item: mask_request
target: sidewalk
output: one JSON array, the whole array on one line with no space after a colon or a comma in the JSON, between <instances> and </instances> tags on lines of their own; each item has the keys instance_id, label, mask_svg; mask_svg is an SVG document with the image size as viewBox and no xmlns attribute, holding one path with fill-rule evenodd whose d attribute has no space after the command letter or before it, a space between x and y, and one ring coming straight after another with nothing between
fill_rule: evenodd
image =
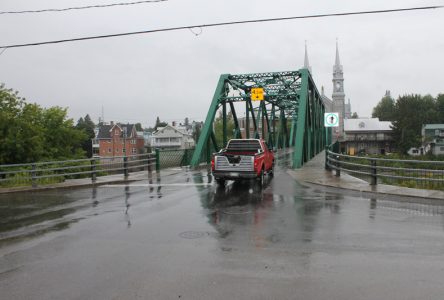
<instances>
[{"instance_id":1,"label":"sidewalk","mask_svg":"<svg viewBox=\"0 0 444 300\"><path fill-rule=\"evenodd\" d=\"M328 171L324 169L325 161L325 152L323 151L315 157L301 168L294 170L289 170L288 173L299 182L325 186L356 191L363 193L391 195L405 197L409 197L444 200L444 192L433 190L417 189L381 184L373 186L367 182L349 175L342 172L340 177L336 177L334 171Z\"/></svg>"},{"instance_id":2,"label":"sidewalk","mask_svg":"<svg viewBox=\"0 0 444 300\"><path fill-rule=\"evenodd\" d=\"M27 186L23 186L7 188L0 188L0 194L3 194L19 192L32 192L49 190L58 189L67 189L85 187L95 186L109 184L113 183L116 184L120 184L143 180L148 180L148 171L142 171L140 172L136 172L130 173L127 179L124 178L123 174L110 175L97 177L96 181L97 182L93 183L90 178L78 179L70 179L63 182L52 184L43 185L39 185L36 187ZM178 168L172 168L168 169L162 169L159 175L161 178L182 172L182 170L178 170ZM154 180L157 175L156 171L151 172Z\"/></svg>"}]
</instances>

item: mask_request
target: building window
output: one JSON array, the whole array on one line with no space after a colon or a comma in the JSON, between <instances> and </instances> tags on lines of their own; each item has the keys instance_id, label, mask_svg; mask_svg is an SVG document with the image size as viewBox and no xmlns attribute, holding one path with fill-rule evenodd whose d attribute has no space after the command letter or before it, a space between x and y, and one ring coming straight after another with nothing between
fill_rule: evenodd
<instances>
[{"instance_id":1,"label":"building window","mask_svg":"<svg viewBox=\"0 0 444 300\"><path fill-rule=\"evenodd\" d=\"M111 153L112 151L112 149L110 148L108 148L108 152Z\"/></svg>"},{"instance_id":2,"label":"building window","mask_svg":"<svg viewBox=\"0 0 444 300\"><path fill-rule=\"evenodd\" d=\"M107 143L111 143L111 140L107 140Z\"/></svg>"},{"instance_id":3,"label":"building window","mask_svg":"<svg viewBox=\"0 0 444 300\"><path fill-rule=\"evenodd\" d=\"M156 142L159 143L168 143L169 142L169 138L156 138Z\"/></svg>"},{"instance_id":4,"label":"building window","mask_svg":"<svg viewBox=\"0 0 444 300\"><path fill-rule=\"evenodd\" d=\"M132 148L132 154L137 154L137 149L136 148Z\"/></svg>"},{"instance_id":5,"label":"building window","mask_svg":"<svg viewBox=\"0 0 444 300\"><path fill-rule=\"evenodd\" d=\"M443 152L444 152L444 147L440 147L440 151Z\"/></svg>"},{"instance_id":6,"label":"building window","mask_svg":"<svg viewBox=\"0 0 444 300\"><path fill-rule=\"evenodd\" d=\"M119 153L119 149L117 147L116 152L117 153Z\"/></svg>"},{"instance_id":7,"label":"building window","mask_svg":"<svg viewBox=\"0 0 444 300\"><path fill-rule=\"evenodd\" d=\"M132 139L131 142L131 144L136 144L136 140L134 139Z\"/></svg>"},{"instance_id":8,"label":"building window","mask_svg":"<svg viewBox=\"0 0 444 300\"><path fill-rule=\"evenodd\" d=\"M119 135L119 131L117 130L115 130L114 134L117 135Z\"/></svg>"}]
</instances>

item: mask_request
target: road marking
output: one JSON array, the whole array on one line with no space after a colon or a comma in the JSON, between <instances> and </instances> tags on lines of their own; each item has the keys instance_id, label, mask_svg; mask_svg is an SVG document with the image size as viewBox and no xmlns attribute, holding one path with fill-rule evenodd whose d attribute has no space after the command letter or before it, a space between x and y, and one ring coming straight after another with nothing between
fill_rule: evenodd
<instances>
[{"instance_id":1,"label":"road marking","mask_svg":"<svg viewBox=\"0 0 444 300\"><path fill-rule=\"evenodd\" d=\"M179 183L169 184L165 184L159 183L161 184L156 184L152 183L154 184L113 184L101 185L101 187L155 187L174 186L182 187L185 186L209 186L213 184L211 183Z\"/></svg>"}]
</instances>

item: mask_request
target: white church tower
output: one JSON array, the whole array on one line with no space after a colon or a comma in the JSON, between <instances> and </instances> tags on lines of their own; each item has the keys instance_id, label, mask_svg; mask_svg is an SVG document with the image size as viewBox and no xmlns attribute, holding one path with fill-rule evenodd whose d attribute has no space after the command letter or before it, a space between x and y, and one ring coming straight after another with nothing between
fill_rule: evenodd
<instances>
[{"instance_id":1,"label":"white church tower","mask_svg":"<svg viewBox=\"0 0 444 300\"><path fill-rule=\"evenodd\" d=\"M339 127L333 128L333 137L342 140L344 136L344 128L345 106L344 79L343 74L343 68L340 62L338 46L338 42L336 40L336 57L335 64L333 67L333 80L332 78L333 86L333 92L332 96L333 104L333 112L339 112Z\"/></svg>"}]
</instances>

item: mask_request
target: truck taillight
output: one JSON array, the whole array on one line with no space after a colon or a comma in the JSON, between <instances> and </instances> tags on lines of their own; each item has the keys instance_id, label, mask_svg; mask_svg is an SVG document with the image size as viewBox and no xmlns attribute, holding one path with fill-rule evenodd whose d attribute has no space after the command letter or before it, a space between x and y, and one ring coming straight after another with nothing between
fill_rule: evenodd
<instances>
[{"instance_id":1,"label":"truck taillight","mask_svg":"<svg viewBox=\"0 0 444 300\"><path fill-rule=\"evenodd\" d=\"M257 170L258 169L258 165L260 162L260 160L259 160L254 157L253 156L254 165L254 169Z\"/></svg>"},{"instance_id":2,"label":"truck taillight","mask_svg":"<svg viewBox=\"0 0 444 300\"><path fill-rule=\"evenodd\" d=\"M211 162L211 168L213 172L215 169L215 158L213 155Z\"/></svg>"}]
</instances>

